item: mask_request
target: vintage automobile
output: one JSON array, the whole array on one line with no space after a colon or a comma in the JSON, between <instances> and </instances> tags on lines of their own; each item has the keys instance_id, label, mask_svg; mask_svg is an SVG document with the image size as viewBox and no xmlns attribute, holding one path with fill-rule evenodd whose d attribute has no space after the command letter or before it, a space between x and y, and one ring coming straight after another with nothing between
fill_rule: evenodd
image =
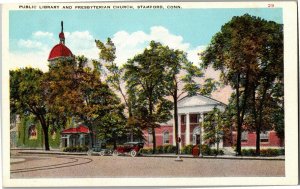
<instances>
[{"instance_id":1,"label":"vintage automobile","mask_svg":"<svg viewBox=\"0 0 300 189\"><path fill-rule=\"evenodd\" d=\"M95 154L99 154L102 150L102 146L95 146L91 148L87 151L87 155L90 156Z\"/></svg>"},{"instance_id":2,"label":"vintage automobile","mask_svg":"<svg viewBox=\"0 0 300 189\"><path fill-rule=\"evenodd\" d=\"M133 157L136 157L138 155L139 151L139 150L143 148L144 144L143 142L127 142L120 146L116 146L118 147L113 151L113 156L123 155L128 154Z\"/></svg>"},{"instance_id":3,"label":"vintage automobile","mask_svg":"<svg viewBox=\"0 0 300 189\"><path fill-rule=\"evenodd\" d=\"M94 155L98 155L102 156L107 155L111 155L113 151L112 149L108 149L107 150L106 145L105 143L101 143L92 147L87 151L87 155L89 156Z\"/></svg>"}]
</instances>

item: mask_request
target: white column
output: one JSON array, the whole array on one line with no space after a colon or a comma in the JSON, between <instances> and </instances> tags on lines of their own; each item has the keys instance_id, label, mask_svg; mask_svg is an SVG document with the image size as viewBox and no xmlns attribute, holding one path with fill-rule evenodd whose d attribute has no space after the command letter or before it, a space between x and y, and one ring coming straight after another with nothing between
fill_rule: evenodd
<instances>
[{"instance_id":1,"label":"white column","mask_svg":"<svg viewBox=\"0 0 300 189\"><path fill-rule=\"evenodd\" d=\"M67 135L67 147L70 147L70 135Z\"/></svg>"},{"instance_id":2,"label":"white column","mask_svg":"<svg viewBox=\"0 0 300 189\"><path fill-rule=\"evenodd\" d=\"M202 140L203 142L202 136L203 138L202 130L203 132L203 124L204 118L203 113L200 113L200 117L199 121L201 121L201 123L199 123L200 127L200 147L203 143ZM202 151L200 148L200 152L199 157L203 157Z\"/></svg>"},{"instance_id":3,"label":"white column","mask_svg":"<svg viewBox=\"0 0 300 189\"><path fill-rule=\"evenodd\" d=\"M178 115L178 137L182 138L181 137L181 115ZM182 146L182 142L180 142L180 150Z\"/></svg>"},{"instance_id":4,"label":"white column","mask_svg":"<svg viewBox=\"0 0 300 189\"><path fill-rule=\"evenodd\" d=\"M188 112L186 115L186 126L185 137L186 139L185 144L188 145L190 144L190 115Z\"/></svg>"},{"instance_id":5,"label":"white column","mask_svg":"<svg viewBox=\"0 0 300 189\"><path fill-rule=\"evenodd\" d=\"M203 126L204 120L204 113L200 113L201 118L202 122L201 121L200 135L200 139L202 141L200 141L202 145L204 142L203 138L204 132Z\"/></svg>"},{"instance_id":6,"label":"white column","mask_svg":"<svg viewBox=\"0 0 300 189\"><path fill-rule=\"evenodd\" d=\"M203 137L203 124L204 118L203 113L200 113L199 119L200 123L200 144L203 144L202 135Z\"/></svg>"}]
</instances>

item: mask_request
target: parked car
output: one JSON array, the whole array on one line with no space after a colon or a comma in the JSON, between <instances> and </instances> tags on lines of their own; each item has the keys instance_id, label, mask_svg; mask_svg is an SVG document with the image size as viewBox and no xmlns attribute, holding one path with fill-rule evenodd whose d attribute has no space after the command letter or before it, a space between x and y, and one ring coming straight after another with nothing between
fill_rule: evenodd
<instances>
[{"instance_id":1,"label":"parked car","mask_svg":"<svg viewBox=\"0 0 300 189\"><path fill-rule=\"evenodd\" d=\"M100 146L95 146L91 148L87 151L87 155L90 156L95 154L100 155L99 153L101 152L103 148Z\"/></svg>"},{"instance_id":2,"label":"parked car","mask_svg":"<svg viewBox=\"0 0 300 189\"><path fill-rule=\"evenodd\" d=\"M137 156L139 152L139 150L143 148L144 144L143 142L127 142L120 146L116 146L118 147L113 151L113 155L115 156L128 154L132 156L133 157Z\"/></svg>"},{"instance_id":3,"label":"parked car","mask_svg":"<svg viewBox=\"0 0 300 189\"><path fill-rule=\"evenodd\" d=\"M94 155L98 155L102 156L107 155L111 155L113 151L112 149L108 149L106 148L106 144L105 142L102 142L98 143L87 151L87 155L89 156Z\"/></svg>"}]
</instances>

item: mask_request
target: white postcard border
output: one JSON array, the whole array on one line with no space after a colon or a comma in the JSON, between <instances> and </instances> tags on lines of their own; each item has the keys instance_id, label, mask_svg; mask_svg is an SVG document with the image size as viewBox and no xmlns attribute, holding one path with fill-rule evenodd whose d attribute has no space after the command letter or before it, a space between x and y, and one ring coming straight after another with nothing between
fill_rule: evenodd
<instances>
[{"instance_id":1,"label":"white postcard border","mask_svg":"<svg viewBox=\"0 0 300 189\"><path fill-rule=\"evenodd\" d=\"M284 38L284 52L285 68L284 72L285 80L284 88L285 96L285 147L286 151L285 160L285 177L218 177L204 178L206 177L178 178L86 178L34 179L10 179L10 164L9 119L9 65L6 63L9 58L9 19L8 14L9 10L18 10L18 4L6 4L3 6L2 19L2 107L2 142L3 146L2 150L3 160L3 184L7 187L31 187L50 186L54 187L73 186L218 186L225 185L229 186L244 185L294 185L298 183L298 131L298 113L297 68L297 5L295 1L290 1L282 2L276 1L272 2L266 1L264 2L234 2L230 3L226 2L207 2L203 3L193 2L185 2L181 3L175 2L170 3L164 2L139 2L137 4L158 5L174 5L178 4L185 8L266 8L268 4L273 4L277 7L283 8ZM106 2L106 4L121 4L136 5L137 2ZM52 5L58 3L40 3L44 5ZM82 4L95 5L100 3L80 3ZM76 5L73 3L63 3L67 5Z\"/></svg>"}]
</instances>

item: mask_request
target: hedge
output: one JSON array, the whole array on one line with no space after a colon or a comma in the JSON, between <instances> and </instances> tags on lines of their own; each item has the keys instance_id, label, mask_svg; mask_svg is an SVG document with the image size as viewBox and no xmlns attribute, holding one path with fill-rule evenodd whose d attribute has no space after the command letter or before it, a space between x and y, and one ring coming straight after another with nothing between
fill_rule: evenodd
<instances>
[{"instance_id":1,"label":"hedge","mask_svg":"<svg viewBox=\"0 0 300 189\"><path fill-rule=\"evenodd\" d=\"M165 145L161 146L157 146L156 149L156 154L174 153L176 153L176 146L170 145ZM212 149L207 145L202 145L202 151L201 151L203 155L224 155L224 154L223 150L216 151L218 150L216 149ZM194 146L195 145L186 145L188 146L183 146L181 149L181 154L192 154L192 150ZM152 148L142 148L144 149L140 149L139 153L144 154L152 154L153 150Z\"/></svg>"},{"instance_id":2,"label":"hedge","mask_svg":"<svg viewBox=\"0 0 300 189\"><path fill-rule=\"evenodd\" d=\"M270 157L275 156L283 155L285 154L285 150L283 149L273 149L267 148L269 149L261 149L260 152L260 156ZM256 156L256 150L254 149L242 149L241 154L242 152L242 156Z\"/></svg>"},{"instance_id":3,"label":"hedge","mask_svg":"<svg viewBox=\"0 0 300 189\"><path fill-rule=\"evenodd\" d=\"M86 146L72 146L74 147L69 147L63 148L63 152L87 152L89 148Z\"/></svg>"}]
</instances>

